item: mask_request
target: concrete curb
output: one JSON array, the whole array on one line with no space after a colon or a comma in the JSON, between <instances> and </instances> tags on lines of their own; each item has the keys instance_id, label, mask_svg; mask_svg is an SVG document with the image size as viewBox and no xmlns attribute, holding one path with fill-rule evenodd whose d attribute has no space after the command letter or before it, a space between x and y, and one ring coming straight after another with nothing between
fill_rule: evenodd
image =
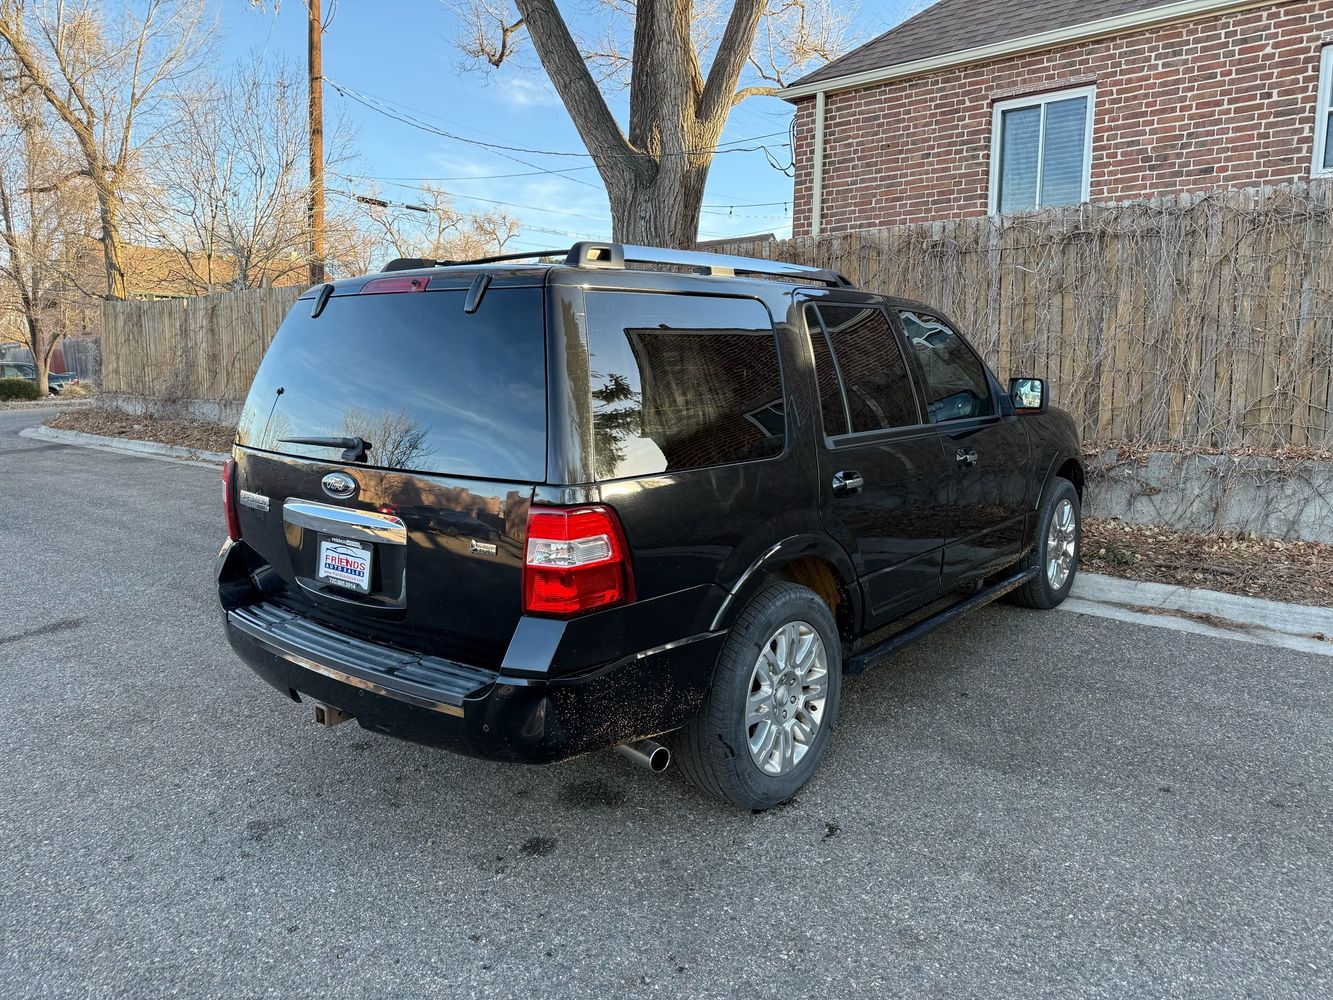
<instances>
[{"instance_id":1,"label":"concrete curb","mask_svg":"<svg viewBox=\"0 0 1333 1000\"><path fill-rule=\"evenodd\" d=\"M53 397L43 401L6 401L0 404L0 412L46 410L57 412L63 409L83 407L91 405L96 401L91 397L66 398L60 397Z\"/></svg>"},{"instance_id":2,"label":"concrete curb","mask_svg":"<svg viewBox=\"0 0 1333 1000\"><path fill-rule=\"evenodd\" d=\"M154 442L125 439L47 427L42 425L22 429L17 433L24 437L145 457L193 464L220 465L230 458L228 454L194 449Z\"/></svg>"},{"instance_id":3,"label":"concrete curb","mask_svg":"<svg viewBox=\"0 0 1333 1000\"><path fill-rule=\"evenodd\" d=\"M1061 609L1216 637L1284 648L1333 657L1333 609L1285 603L1206 590L1129 580L1096 574L1079 573L1069 598L1061 605Z\"/></svg>"}]
</instances>

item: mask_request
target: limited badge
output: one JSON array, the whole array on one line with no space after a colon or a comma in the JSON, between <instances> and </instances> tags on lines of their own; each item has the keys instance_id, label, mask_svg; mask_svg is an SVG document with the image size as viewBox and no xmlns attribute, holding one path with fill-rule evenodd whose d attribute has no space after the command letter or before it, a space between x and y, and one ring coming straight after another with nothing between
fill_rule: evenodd
<instances>
[{"instance_id":1,"label":"limited badge","mask_svg":"<svg viewBox=\"0 0 1333 1000\"><path fill-rule=\"evenodd\" d=\"M473 554L490 555L496 555L498 550L496 544L485 543L472 539L470 542L470 551Z\"/></svg>"},{"instance_id":2,"label":"limited badge","mask_svg":"<svg viewBox=\"0 0 1333 1000\"><path fill-rule=\"evenodd\" d=\"M241 505L260 511L267 512L270 508L270 498L264 495L240 489L238 498Z\"/></svg>"}]
</instances>

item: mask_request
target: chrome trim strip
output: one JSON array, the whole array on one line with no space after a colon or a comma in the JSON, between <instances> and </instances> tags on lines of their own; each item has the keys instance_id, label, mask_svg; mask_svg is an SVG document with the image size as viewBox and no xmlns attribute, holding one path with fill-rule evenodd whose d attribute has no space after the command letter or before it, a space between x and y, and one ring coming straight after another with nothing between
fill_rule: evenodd
<instances>
[{"instance_id":1,"label":"chrome trim strip","mask_svg":"<svg viewBox=\"0 0 1333 1000\"><path fill-rule=\"evenodd\" d=\"M403 521L395 516L351 509L309 501L286 500L283 506L283 518L285 522L309 529L334 534L351 539L398 545L407 545L407 528Z\"/></svg>"}]
</instances>

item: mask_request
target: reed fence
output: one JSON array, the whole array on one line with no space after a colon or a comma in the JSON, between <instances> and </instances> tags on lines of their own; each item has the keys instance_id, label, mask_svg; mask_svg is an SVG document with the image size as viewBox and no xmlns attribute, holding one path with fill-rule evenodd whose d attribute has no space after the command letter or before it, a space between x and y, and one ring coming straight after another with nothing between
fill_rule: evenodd
<instances>
[{"instance_id":1,"label":"reed fence","mask_svg":"<svg viewBox=\"0 0 1333 1000\"><path fill-rule=\"evenodd\" d=\"M924 301L954 318L1001 375L1035 374L1051 380L1055 401L1078 416L1086 442L1180 449L1325 449L1333 447L1333 183L1316 182L1260 191L1221 192L1124 205L1083 205L1012 217L986 217L788 241L737 241L716 250L834 268L863 288Z\"/></svg>"}]
</instances>

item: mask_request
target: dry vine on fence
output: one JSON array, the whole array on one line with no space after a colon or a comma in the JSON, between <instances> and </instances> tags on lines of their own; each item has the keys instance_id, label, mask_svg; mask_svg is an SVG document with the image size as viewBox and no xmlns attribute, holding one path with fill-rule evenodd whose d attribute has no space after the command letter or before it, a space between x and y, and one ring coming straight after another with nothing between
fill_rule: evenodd
<instances>
[{"instance_id":1,"label":"dry vine on fence","mask_svg":"<svg viewBox=\"0 0 1333 1000\"><path fill-rule=\"evenodd\" d=\"M974 339L1002 375L1028 373L1050 378L1058 403L1075 413L1089 445L1164 448L1178 451L1288 448L1298 452L1333 447L1330 388L1333 365L1333 183L1316 182L1257 192L1217 192L1147 203L1078 206L1006 218L990 217L778 242L742 241L726 249L837 269L863 288L923 300L950 315Z\"/></svg>"}]
</instances>

